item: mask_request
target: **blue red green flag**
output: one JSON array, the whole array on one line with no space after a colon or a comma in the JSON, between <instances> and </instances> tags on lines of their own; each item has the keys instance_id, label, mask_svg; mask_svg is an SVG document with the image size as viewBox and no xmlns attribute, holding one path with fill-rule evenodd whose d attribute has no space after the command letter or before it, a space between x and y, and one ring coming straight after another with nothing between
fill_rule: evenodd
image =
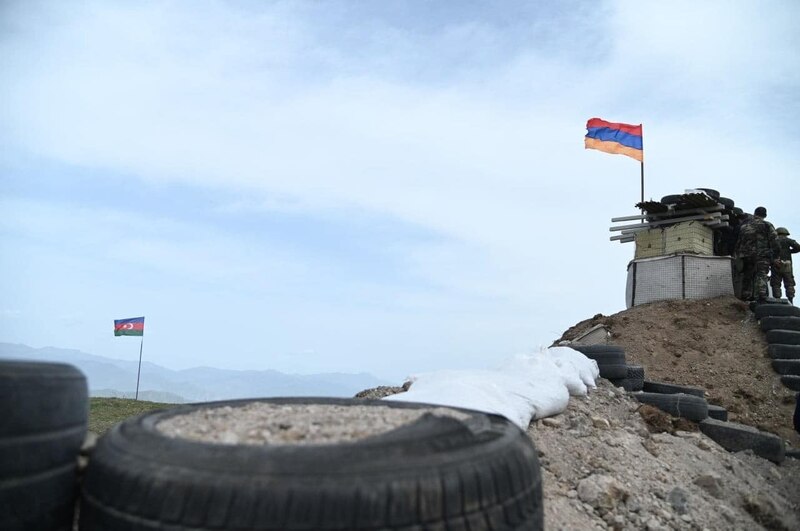
<instances>
[{"instance_id":1,"label":"blue red green flag","mask_svg":"<svg viewBox=\"0 0 800 531\"><path fill-rule=\"evenodd\" d=\"M114 336L143 336L144 326L144 317L137 317L135 318L124 319L118 320L114 320Z\"/></svg>"},{"instance_id":2,"label":"blue red green flag","mask_svg":"<svg viewBox=\"0 0 800 531\"><path fill-rule=\"evenodd\" d=\"M622 154L643 162L642 124L636 125L608 122L598 118L592 118L586 123L587 133L585 137L585 149L594 149L613 154Z\"/></svg>"}]
</instances>

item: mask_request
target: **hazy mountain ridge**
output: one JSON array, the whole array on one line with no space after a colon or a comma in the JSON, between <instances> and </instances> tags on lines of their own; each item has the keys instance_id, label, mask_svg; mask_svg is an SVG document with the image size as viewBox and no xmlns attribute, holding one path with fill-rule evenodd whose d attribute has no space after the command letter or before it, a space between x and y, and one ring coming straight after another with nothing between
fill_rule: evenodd
<instances>
[{"instance_id":1,"label":"hazy mountain ridge","mask_svg":"<svg viewBox=\"0 0 800 531\"><path fill-rule=\"evenodd\" d=\"M257 397L282 396L314 396L351 397L363 389L387 384L369 373L352 374L328 373L305 375L288 374L273 370L256 371L252 370L241 371L203 367L180 370L173 370L148 362L142 361L139 397L158 397L158 401L178 403ZM0 343L0 359L18 359L32 361L51 361L69 363L81 369L87 377L91 396L108 396L131 397L135 394L138 362L108 358L76 350L47 347L37 349L22 344Z\"/></svg>"}]
</instances>

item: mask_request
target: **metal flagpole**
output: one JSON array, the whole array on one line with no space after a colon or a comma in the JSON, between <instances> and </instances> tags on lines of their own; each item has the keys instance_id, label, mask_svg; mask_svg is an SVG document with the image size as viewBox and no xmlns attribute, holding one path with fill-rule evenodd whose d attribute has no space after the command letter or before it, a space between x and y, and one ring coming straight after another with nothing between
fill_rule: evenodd
<instances>
[{"instance_id":1,"label":"metal flagpole","mask_svg":"<svg viewBox=\"0 0 800 531\"><path fill-rule=\"evenodd\" d=\"M141 367L142 354L143 340L143 336L142 334L142 339L140 345L139 362L137 374L137 381L135 398L138 402L138 396L139 386Z\"/></svg>"},{"instance_id":2,"label":"metal flagpole","mask_svg":"<svg viewBox=\"0 0 800 531\"><path fill-rule=\"evenodd\" d=\"M643 204L644 200L644 163L642 160L641 165L641 201Z\"/></svg>"}]
</instances>

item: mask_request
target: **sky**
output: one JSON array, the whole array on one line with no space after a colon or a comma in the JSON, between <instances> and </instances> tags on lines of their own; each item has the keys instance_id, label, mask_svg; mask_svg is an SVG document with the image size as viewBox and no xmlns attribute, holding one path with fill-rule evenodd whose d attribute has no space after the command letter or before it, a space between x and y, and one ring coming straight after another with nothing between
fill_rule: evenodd
<instances>
[{"instance_id":1,"label":"sky","mask_svg":"<svg viewBox=\"0 0 800 531\"><path fill-rule=\"evenodd\" d=\"M139 338L113 337L113 320L145 315L144 360L175 369L202 366L301 373L368 372L395 384L409 375L430 370L491 367L508 356L548 346L577 321L625 309L625 280L634 245L609 241L612 217L637 214L641 166L632 158L583 149L588 118L643 125L646 199L700 187L715 188L748 212L763 204L772 223L800 234L797 179L800 166L800 2L483 1L89 2L0 1L0 341L40 347L56 346L122 359L138 359Z\"/></svg>"}]
</instances>

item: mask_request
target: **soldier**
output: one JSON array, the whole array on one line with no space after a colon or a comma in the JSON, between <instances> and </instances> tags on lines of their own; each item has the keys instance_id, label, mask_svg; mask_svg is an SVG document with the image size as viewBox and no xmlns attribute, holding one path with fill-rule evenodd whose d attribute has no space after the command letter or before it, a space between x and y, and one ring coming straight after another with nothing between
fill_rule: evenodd
<instances>
[{"instance_id":1,"label":"soldier","mask_svg":"<svg viewBox=\"0 0 800 531\"><path fill-rule=\"evenodd\" d=\"M774 297L781 298L781 284L785 285L786 295L792 305L795 293L795 281L793 275L792 259L791 254L800 252L800 245L794 240L788 237L790 233L785 227L779 227L776 231L778 238L778 242L780 249L779 258L773 265L770 278L770 281Z\"/></svg>"},{"instance_id":2,"label":"soldier","mask_svg":"<svg viewBox=\"0 0 800 531\"><path fill-rule=\"evenodd\" d=\"M760 303L765 302L768 294L768 278L771 264L779 259L780 249L777 239L777 234L772 224L766 221L767 212L764 207L758 207L751 218L741 226L735 250L736 259L742 259L742 277L741 300L756 300Z\"/></svg>"}]
</instances>

